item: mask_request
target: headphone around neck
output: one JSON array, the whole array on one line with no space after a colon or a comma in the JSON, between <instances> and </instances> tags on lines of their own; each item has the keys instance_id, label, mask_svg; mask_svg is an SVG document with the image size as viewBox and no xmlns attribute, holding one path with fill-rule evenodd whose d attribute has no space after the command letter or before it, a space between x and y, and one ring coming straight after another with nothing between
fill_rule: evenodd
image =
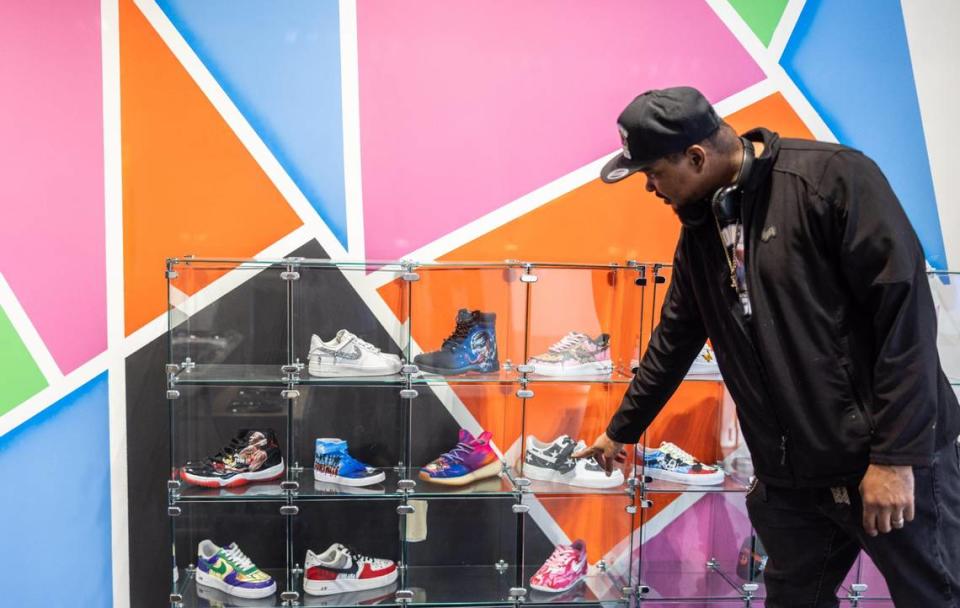
<instances>
[{"instance_id":1,"label":"headphone around neck","mask_svg":"<svg viewBox=\"0 0 960 608\"><path fill-rule=\"evenodd\" d=\"M743 155L740 169L734 184L721 187L716 190L711 198L711 206L720 226L727 225L740 221L740 207L741 195L744 184L748 181L753 165L755 153L752 142L741 136L741 141L743 145Z\"/></svg>"}]
</instances>

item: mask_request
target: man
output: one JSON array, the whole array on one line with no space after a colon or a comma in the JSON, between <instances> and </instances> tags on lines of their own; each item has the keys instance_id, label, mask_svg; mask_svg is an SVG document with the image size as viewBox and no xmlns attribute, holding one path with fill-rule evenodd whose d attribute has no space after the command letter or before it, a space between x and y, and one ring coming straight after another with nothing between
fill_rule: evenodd
<instances>
[{"instance_id":1,"label":"man","mask_svg":"<svg viewBox=\"0 0 960 608\"><path fill-rule=\"evenodd\" d=\"M683 225L659 324L620 407L603 435L576 457L594 456L610 471L624 444L634 444L679 385L707 337L711 340L728 389L733 397L758 478L746 498L749 515L770 557L765 574L768 608L838 606L834 595L862 547L871 556L886 579L897 607L960 607L960 409L937 358L935 315L921 246L901 206L878 167L862 153L839 145L783 138L763 128L738 137L697 90L684 87L644 92L617 119L624 151L605 166L601 175L608 184L643 171L647 188L675 210Z\"/></svg>"}]
</instances>

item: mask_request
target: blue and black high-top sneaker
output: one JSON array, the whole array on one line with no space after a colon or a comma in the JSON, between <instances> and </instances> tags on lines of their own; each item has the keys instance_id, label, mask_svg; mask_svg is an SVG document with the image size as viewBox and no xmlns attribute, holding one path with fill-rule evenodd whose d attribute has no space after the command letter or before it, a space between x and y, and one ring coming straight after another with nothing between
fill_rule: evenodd
<instances>
[{"instance_id":1,"label":"blue and black high-top sneaker","mask_svg":"<svg viewBox=\"0 0 960 608\"><path fill-rule=\"evenodd\" d=\"M455 330L443 343L439 350L418 355L414 359L414 363L423 371L445 375L451 375L469 372L494 372L499 370L499 364L495 328L496 314L460 309L457 314Z\"/></svg>"},{"instance_id":2,"label":"blue and black high-top sneaker","mask_svg":"<svg viewBox=\"0 0 960 608\"><path fill-rule=\"evenodd\" d=\"M316 481L355 487L364 487L384 481L385 473L358 461L349 454L347 441L337 438L316 438L315 445L314 477Z\"/></svg>"}]
</instances>

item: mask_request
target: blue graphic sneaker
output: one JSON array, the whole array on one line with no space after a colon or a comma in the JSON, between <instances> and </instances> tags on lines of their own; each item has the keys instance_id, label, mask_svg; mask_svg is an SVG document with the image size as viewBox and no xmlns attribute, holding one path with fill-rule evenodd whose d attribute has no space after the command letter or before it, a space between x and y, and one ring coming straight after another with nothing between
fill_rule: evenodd
<instances>
[{"instance_id":1,"label":"blue graphic sneaker","mask_svg":"<svg viewBox=\"0 0 960 608\"><path fill-rule=\"evenodd\" d=\"M722 483L725 479L723 470L704 464L671 442L662 442L658 449L648 449L638 444L636 448L638 460L642 458L644 469L644 475L657 479L693 485L709 485Z\"/></svg>"},{"instance_id":2,"label":"blue graphic sneaker","mask_svg":"<svg viewBox=\"0 0 960 608\"><path fill-rule=\"evenodd\" d=\"M445 375L451 375L472 372L494 372L499 370L499 366L495 328L496 313L484 313L478 310L470 311L461 308L457 314L455 330L443 343L439 350L418 355L414 359L414 363L423 371Z\"/></svg>"},{"instance_id":3,"label":"blue graphic sneaker","mask_svg":"<svg viewBox=\"0 0 960 608\"><path fill-rule=\"evenodd\" d=\"M314 475L315 481L358 487L372 485L383 481L385 477L384 472L368 466L352 457L348 452L348 446L347 441L336 438L318 438L315 442L315 454Z\"/></svg>"}]
</instances>

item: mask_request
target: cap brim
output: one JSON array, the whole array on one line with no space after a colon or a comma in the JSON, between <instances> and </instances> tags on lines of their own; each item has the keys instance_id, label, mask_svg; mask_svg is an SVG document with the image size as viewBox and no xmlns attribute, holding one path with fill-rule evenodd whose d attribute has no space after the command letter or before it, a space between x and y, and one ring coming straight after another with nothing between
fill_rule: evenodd
<instances>
[{"instance_id":1,"label":"cap brim","mask_svg":"<svg viewBox=\"0 0 960 608\"><path fill-rule=\"evenodd\" d=\"M622 152L605 164L601 171L601 178L603 182L610 184L618 182L637 172L642 170L643 165L632 161L624 157Z\"/></svg>"}]
</instances>

